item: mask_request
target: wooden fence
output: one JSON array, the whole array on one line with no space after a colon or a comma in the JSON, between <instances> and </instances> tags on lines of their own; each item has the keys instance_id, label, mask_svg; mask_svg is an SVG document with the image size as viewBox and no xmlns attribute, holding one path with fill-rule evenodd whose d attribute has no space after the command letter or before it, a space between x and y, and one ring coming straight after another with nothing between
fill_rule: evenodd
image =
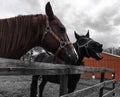
<instances>
[{"instance_id":1,"label":"wooden fence","mask_svg":"<svg viewBox=\"0 0 120 97\"><path fill-rule=\"evenodd\" d=\"M60 97L84 97L90 95L90 94L98 92L97 93L98 96L97 97L99 96L100 89L105 87L112 83L115 83L116 81L114 78L113 80L105 81L100 83L86 88L81 90L76 91L73 93L67 94ZM110 97L108 96L104 95L101 97ZM113 97L113 92L109 95L112 95Z\"/></svg>"},{"instance_id":2,"label":"wooden fence","mask_svg":"<svg viewBox=\"0 0 120 97\"><path fill-rule=\"evenodd\" d=\"M55 64L47 63L31 62L26 62L18 60L10 59L8 59L0 58L0 75L61 75L60 84L60 91L60 97L77 97L76 95L82 95L82 96L78 96L80 97L84 97L83 95L85 94L88 94L88 90L93 90L94 92L97 88L98 91L100 91L100 97L109 97L105 95L103 95L103 90L106 85L110 83L113 83L113 88L115 87L115 80L105 81L104 83L104 76L105 72L110 72L114 75L116 75L115 74L114 70L109 69L105 68L96 68L92 67L76 66L71 65ZM99 84L89 87L85 89L74 92L70 94L67 94L67 84L68 74L77 74L88 73L86 72L90 73L88 72L100 72L101 74L101 79ZM110 91L110 95L111 94L118 90L114 89L112 91L112 93ZM113 80L114 78L114 76L113 75ZM65 95L63 96L61 96L61 95ZM86 92L87 90L87 93Z\"/></svg>"}]
</instances>

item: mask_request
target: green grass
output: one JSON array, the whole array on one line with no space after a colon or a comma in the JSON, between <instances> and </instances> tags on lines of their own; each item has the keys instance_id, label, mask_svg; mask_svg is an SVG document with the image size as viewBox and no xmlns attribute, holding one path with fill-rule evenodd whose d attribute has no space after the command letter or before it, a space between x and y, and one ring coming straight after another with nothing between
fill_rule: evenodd
<instances>
[{"instance_id":1,"label":"green grass","mask_svg":"<svg viewBox=\"0 0 120 97\"><path fill-rule=\"evenodd\" d=\"M31 77L29 76L25 77L27 76L1 76L0 79L0 94L1 96L0 97L29 97L29 92Z\"/></svg>"},{"instance_id":2,"label":"green grass","mask_svg":"<svg viewBox=\"0 0 120 97\"><path fill-rule=\"evenodd\" d=\"M30 95L29 96L30 92L31 76L0 76L0 97L29 97ZM48 82L46 86L45 87L44 94L43 92L44 97L58 97L59 93L59 85L50 83Z\"/></svg>"}]
</instances>

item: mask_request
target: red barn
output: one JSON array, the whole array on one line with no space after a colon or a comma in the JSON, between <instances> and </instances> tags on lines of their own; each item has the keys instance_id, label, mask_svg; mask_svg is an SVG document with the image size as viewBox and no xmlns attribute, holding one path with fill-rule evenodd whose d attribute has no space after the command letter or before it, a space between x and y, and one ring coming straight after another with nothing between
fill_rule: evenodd
<instances>
[{"instance_id":1,"label":"red barn","mask_svg":"<svg viewBox=\"0 0 120 97\"><path fill-rule=\"evenodd\" d=\"M116 80L120 81L120 56L115 55L104 52L102 53L103 59L99 61L98 61L92 58L86 58L84 59L85 65L86 66L98 67L102 67L114 69L116 74L115 77ZM107 78L111 78L111 74L110 73L106 73L105 77ZM98 74L94 74L98 77L101 75Z\"/></svg>"}]
</instances>

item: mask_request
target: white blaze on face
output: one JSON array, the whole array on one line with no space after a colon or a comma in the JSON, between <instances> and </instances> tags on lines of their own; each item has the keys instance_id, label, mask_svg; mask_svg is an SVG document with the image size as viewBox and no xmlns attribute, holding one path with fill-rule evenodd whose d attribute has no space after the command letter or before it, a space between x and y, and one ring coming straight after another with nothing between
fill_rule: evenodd
<instances>
[{"instance_id":1,"label":"white blaze on face","mask_svg":"<svg viewBox=\"0 0 120 97\"><path fill-rule=\"evenodd\" d=\"M78 59L78 55L76 50L75 49L74 47L73 49L74 51L77 56L77 60Z\"/></svg>"}]
</instances>

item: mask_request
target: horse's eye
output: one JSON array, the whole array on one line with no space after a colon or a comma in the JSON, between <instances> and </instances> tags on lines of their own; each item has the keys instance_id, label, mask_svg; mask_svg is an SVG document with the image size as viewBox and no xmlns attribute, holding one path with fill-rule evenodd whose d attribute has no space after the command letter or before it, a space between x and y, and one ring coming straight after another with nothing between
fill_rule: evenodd
<instances>
[{"instance_id":1,"label":"horse's eye","mask_svg":"<svg viewBox=\"0 0 120 97\"><path fill-rule=\"evenodd\" d=\"M96 47L96 44L92 44L92 47Z\"/></svg>"},{"instance_id":2,"label":"horse's eye","mask_svg":"<svg viewBox=\"0 0 120 97\"><path fill-rule=\"evenodd\" d=\"M49 26L47 26L45 30L48 32L51 32L51 27Z\"/></svg>"}]
</instances>

